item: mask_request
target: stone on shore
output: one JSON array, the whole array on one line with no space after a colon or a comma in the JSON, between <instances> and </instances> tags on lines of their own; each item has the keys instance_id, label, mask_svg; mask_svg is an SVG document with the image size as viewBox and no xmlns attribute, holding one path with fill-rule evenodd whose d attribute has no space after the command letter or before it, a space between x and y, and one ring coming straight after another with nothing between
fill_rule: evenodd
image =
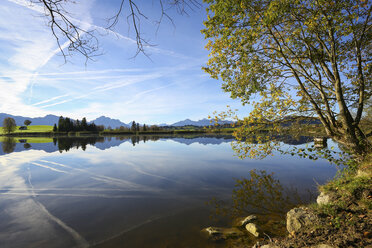
<instances>
[{"instance_id":1,"label":"stone on shore","mask_svg":"<svg viewBox=\"0 0 372 248\"><path fill-rule=\"evenodd\" d=\"M298 208L295 208L290 210L287 214L287 229L290 234L298 232L301 229L313 225L317 218L315 214L311 212L307 209L302 207Z\"/></svg>"},{"instance_id":2,"label":"stone on shore","mask_svg":"<svg viewBox=\"0 0 372 248\"><path fill-rule=\"evenodd\" d=\"M311 248L333 248L335 247L325 244L319 244L315 246L311 246Z\"/></svg>"},{"instance_id":3,"label":"stone on shore","mask_svg":"<svg viewBox=\"0 0 372 248\"><path fill-rule=\"evenodd\" d=\"M317 201L316 199L318 205L324 205L329 204L330 200L330 196L322 192L321 192L319 196L317 197Z\"/></svg>"},{"instance_id":4,"label":"stone on shore","mask_svg":"<svg viewBox=\"0 0 372 248\"><path fill-rule=\"evenodd\" d=\"M240 227L244 227L247 224L257 219L257 216L253 215L249 215L249 216L241 218L239 218L234 222L234 226Z\"/></svg>"},{"instance_id":5,"label":"stone on shore","mask_svg":"<svg viewBox=\"0 0 372 248\"><path fill-rule=\"evenodd\" d=\"M272 244L267 244L260 247L261 248L279 248L279 246Z\"/></svg>"},{"instance_id":6,"label":"stone on shore","mask_svg":"<svg viewBox=\"0 0 372 248\"><path fill-rule=\"evenodd\" d=\"M231 238L236 238L244 235L244 233L242 231L235 227L230 228L216 227L207 227L202 230L202 232L207 234L208 238L212 239L213 240L221 240Z\"/></svg>"},{"instance_id":7,"label":"stone on shore","mask_svg":"<svg viewBox=\"0 0 372 248\"><path fill-rule=\"evenodd\" d=\"M260 236L259 235L258 228L256 224L252 223L247 223L245 227L247 231L256 237Z\"/></svg>"}]
</instances>

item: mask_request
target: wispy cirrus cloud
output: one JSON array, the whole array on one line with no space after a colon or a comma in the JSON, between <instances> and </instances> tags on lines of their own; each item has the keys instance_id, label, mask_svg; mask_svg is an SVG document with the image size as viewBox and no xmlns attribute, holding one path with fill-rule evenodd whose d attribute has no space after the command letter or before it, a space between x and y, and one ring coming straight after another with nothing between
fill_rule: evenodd
<instances>
[{"instance_id":1,"label":"wispy cirrus cloud","mask_svg":"<svg viewBox=\"0 0 372 248\"><path fill-rule=\"evenodd\" d=\"M62 95L54 97L44 100L43 101L32 104L34 106L40 105L54 101L64 97L68 97L69 95L70 94L65 94L63 95Z\"/></svg>"},{"instance_id":2,"label":"wispy cirrus cloud","mask_svg":"<svg viewBox=\"0 0 372 248\"><path fill-rule=\"evenodd\" d=\"M136 48L136 41L122 34L126 32L122 26L117 28L118 32L106 29L98 25L104 20L98 18L106 17L105 13L92 12L89 8L99 6L103 12L109 12L117 7L110 1L104 3L87 0L78 1L71 10L73 19L77 24L103 35L98 37L105 54L85 67L83 58L74 55L65 65L55 40L43 18L44 10L39 4L29 5L29 0L7 0L0 5L0 51L6 51L0 54L0 112L34 117L49 114L62 115L80 119L84 116L93 119L101 115L105 115L125 121L134 120L150 123L169 122L194 116L203 118L215 110L215 99L220 98L218 83L208 81L208 77L202 74L200 68L206 59L194 44L194 37L200 34L197 28L194 34L184 33L181 39L170 36L163 37L162 47L146 47L152 55L153 62L141 55L129 61ZM203 44L200 40L195 39L195 44ZM64 47L68 47L68 42L64 42ZM194 21L188 20L187 25Z\"/></svg>"},{"instance_id":3,"label":"wispy cirrus cloud","mask_svg":"<svg viewBox=\"0 0 372 248\"><path fill-rule=\"evenodd\" d=\"M39 115L47 113L35 105L28 105L25 100L32 97L34 84L38 77L38 70L46 65L54 56L60 52L52 35L45 25L43 20L30 13L29 8L40 14L42 10L36 5L30 5L28 1L14 0L10 0L0 7L0 28L3 32L0 32L0 44L12 44L0 57L0 63L5 65L0 70L0 85L1 89L0 96L2 103L0 106L0 111L9 113ZM64 49L70 44L66 41L60 47ZM23 95L26 91L30 92L28 96Z\"/></svg>"},{"instance_id":4,"label":"wispy cirrus cloud","mask_svg":"<svg viewBox=\"0 0 372 248\"><path fill-rule=\"evenodd\" d=\"M155 79L160 77L162 75L159 73L155 73L155 74L136 76L125 80L112 83L108 83L94 87L93 89L83 93L80 92L79 95L75 96L71 96L70 94L66 94L61 96L53 97L44 101L44 103L48 103L50 102L64 97L66 99L52 103L44 105L40 106L40 108L46 108L50 107L69 102L75 101L81 99L86 98L94 94L102 92L120 88L125 87L131 85L140 83L150 79ZM41 105L41 103L37 104Z\"/></svg>"}]
</instances>

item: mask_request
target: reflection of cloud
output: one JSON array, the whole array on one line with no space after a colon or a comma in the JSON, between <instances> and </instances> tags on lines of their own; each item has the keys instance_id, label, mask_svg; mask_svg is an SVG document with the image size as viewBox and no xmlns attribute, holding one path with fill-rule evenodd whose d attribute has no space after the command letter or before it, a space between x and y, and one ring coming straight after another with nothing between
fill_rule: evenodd
<instances>
[{"instance_id":1,"label":"reflection of cloud","mask_svg":"<svg viewBox=\"0 0 372 248\"><path fill-rule=\"evenodd\" d=\"M69 174L68 172L57 169L54 168L49 166L34 162L31 162L31 164L44 168L57 172Z\"/></svg>"},{"instance_id":2,"label":"reflection of cloud","mask_svg":"<svg viewBox=\"0 0 372 248\"><path fill-rule=\"evenodd\" d=\"M64 242L68 241L70 237L62 237L66 235L55 228L55 223L62 228L76 241L79 247L88 247L88 243L74 230L61 220L49 212L35 197L34 187L31 181L32 179L29 168L27 180L19 175L21 168L28 162L45 154L44 152L36 151L28 151L23 154L14 153L0 157L0 187L7 190L1 194L0 202L4 209L3 213L6 212L6 216L0 216L3 221L7 218L11 218L11 225L4 223L1 227L0 239L3 245L8 246L23 247L29 240L38 241L49 242L57 247L62 247ZM18 195L17 192L13 192L13 188L24 188L28 190L21 195ZM24 156L26 154L31 156Z\"/></svg>"},{"instance_id":3,"label":"reflection of cloud","mask_svg":"<svg viewBox=\"0 0 372 248\"><path fill-rule=\"evenodd\" d=\"M153 191L153 189L148 188L129 181L118 178L96 174L84 169L78 168L73 167L68 165L54 162L45 160L39 160L42 162L47 163L69 169L69 170L77 172L88 176L92 179L102 182L109 185L113 185L118 187L122 187L128 190L130 189L139 190ZM45 166L48 168L51 166Z\"/></svg>"}]
</instances>

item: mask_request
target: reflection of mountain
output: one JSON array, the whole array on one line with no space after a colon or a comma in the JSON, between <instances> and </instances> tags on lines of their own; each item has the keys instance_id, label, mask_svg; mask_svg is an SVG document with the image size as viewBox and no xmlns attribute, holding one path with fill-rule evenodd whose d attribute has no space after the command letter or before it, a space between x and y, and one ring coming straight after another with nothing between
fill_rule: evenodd
<instances>
[{"instance_id":1,"label":"reflection of mountain","mask_svg":"<svg viewBox=\"0 0 372 248\"><path fill-rule=\"evenodd\" d=\"M128 140L126 139L119 139L116 137L106 137L104 140L96 142L97 143L93 144L95 147L101 150L105 150L110 148L113 147L118 146L124 142Z\"/></svg>"},{"instance_id":2,"label":"reflection of mountain","mask_svg":"<svg viewBox=\"0 0 372 248\"><path fill-rule=\"evenodd\" d=\"M204 137L186 138L171 138L171 140L176 141L176 142L188 145L195 143L206 145L210 145L211 144L216 145L233 141L235 139L231 136L225 136L221 137Z\"/></svg>"},{"instance_id":3,"label":"reflection of mountain","mask_svg":"<svg viewBox=\"0 0 372 248\"><path fill-rule=\"evenodd\" d=\"M154 135L149 135L145 136L127 136L105 137L96 136L88 137L61 137L53 138L53 142L47 143L28 143L26 138L21 140L22 143L16 143L16 139L12 138L4 139L4 142L1 142L1 146L0 155L13 152L18 152L31 149L34 150L41 150L49 153L58 151L62 152L66 152L73 148L85 150L87 146L91 145L101 150L105 150L120 145L125 142L130 142L133 146L150 141L165 140L170 140L187 145L195 144L212 145L217 145L234 141L234 137L231 135L219 135L179 136L174 136L170 135L166 136ZM286 144L293 145L297 145L307 143L312 141L312 137L300 136L295 138L291 136L272 137ZM250 141L255 143L254 138Z\"/></svg>"},{"instance_id":4,"label":"reflection of mountain","mask_svg":"<svg viewBox=\"0 0 372 248\"><path fill-rule=\"evenodd\" d=\"M295 137L289 135L283 136L281 136L276 138L286 144L293 145L298 145L307 143L312 142L314 138L313 137L305 136L301 136Z\"/></svg>"},{"instance_id":5,"label":"reflection of mountain","mask_svg":"<svg viewBox=\"0 0 372 248\"><path fill-rule=\"evenodd\" d=\"M170 126L185 126L189 125L196 126L207 126L214 125L215 123L215 121L213 119L212 121L204 118L204 119L196 121L195 121L188 119L171 124ZM219 119L218 124L224 125L222 124L230 124L234 123L231 121L227 121L220 120Z\"/></svg>"}]
</instances>

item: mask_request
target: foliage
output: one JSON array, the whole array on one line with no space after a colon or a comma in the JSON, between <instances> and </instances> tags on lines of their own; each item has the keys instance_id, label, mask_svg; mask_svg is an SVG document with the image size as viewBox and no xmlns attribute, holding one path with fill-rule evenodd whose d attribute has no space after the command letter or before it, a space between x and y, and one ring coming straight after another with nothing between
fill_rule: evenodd
<instances>
[{"instance_id":1,"label":"foliage","mask_svg":"<svg viewBox=\"0 0 372 248\"><path fill-rule=\"evenodd\" d=\"M137 126L135 121L133 121L131 127L131 131L133 132L137 131Z\"/></svg>"},{"instance_id":2,"label":"foliage","mask_svg":"<svg viewBox=\"0 0 372 248\"><path fill-rule=\"evenodd\" d=\"M33 122L29 120L25 120L24 123L24 125L28 126Z\"/></svg>"},{"instance_id":3,"label":"foliage","mask_svg":"<svg viewBox=\"0 0 372 248\"><path fill-rule=\"evenodd\" d=\"M352 149L354 153L360 154L369 148L364 135L359 125L364 109L365 101L372 95L371 70L371 3L365 0L326 1L278 0L248 0L244 1L236 0L227 1L213 0L205 0L208 5L208 20L204 22L206 28L202 31L208 41L207 47L210 51L210 58L204 70L214 78L223 80L223 89L231 93L231 97L240 99L244 105L249 104L254 108L247 117L240 121L241 128L235 133L240 141L254 130L269 127L276 132L287 116L317 116L329 136ZM357 113L352 117L351 111Z\"/></svg>"},{"instance_id":4,"label":"foliage","mask_svg":"<svg viewBox=\"0 0 372 248\"><path fill-rule=\"evenodd\" d=\"M58 124L57 130L60 132L70 132L89 131L94 132L103 131L105 127L101 126L98 126L93 123L88 124L85 117L80 121L78 120L74 121L67 117L65 118L61 116L59 119Z\"/></svg>"},{"instance_id":5,"label":"foliage","mask_svg":"<svg viewBox=\"0 0 372 248\"><path fill-rule=\"evenodd\" d=\"M371 137L372 135L372 98L371 98L367 101L364 115L361 121L361 125L363 130L366 134L367 136Z\"/></svg>"},{"instance_id":6,"label":"foliage","mask_svg":"<svg viewBox=\"0 0 372 248\"><path fill-rule=\"evenodd\" d=\"M3 119L3 132L6 133L11 134L9 133L14 132L17 126L16 127L16 123L14 119L10 117Z\"/></svg>"}]
</instances>

